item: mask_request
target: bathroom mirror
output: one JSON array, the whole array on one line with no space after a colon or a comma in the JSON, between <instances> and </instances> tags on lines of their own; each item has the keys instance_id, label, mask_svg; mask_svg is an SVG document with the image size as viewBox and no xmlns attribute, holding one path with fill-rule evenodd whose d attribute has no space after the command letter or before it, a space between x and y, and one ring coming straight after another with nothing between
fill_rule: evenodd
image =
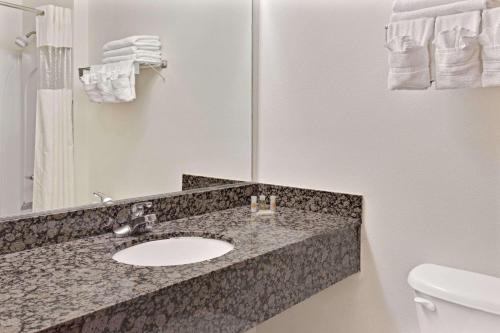
<instances>
[{"instance_id":1,"label":"bathroom mirror","mask_svg":"<svg viewBox=\"0 0 500 333\"><path fill-rule=\"evenodd\" d=\"M250 181L251 175L252 45L252 0L167 0L163 1L109 0L9 0L13 4L48 11L66 8L65 15L69 15L55 37L43 30L44 16L33 12L0 5L0 147L0 218L98 203L100 199L92 194L97 191L115 200L181 191L183 174ZM135 88L135 97L132 101L92 102L80 77L81 69L104 62L103 45L127 36L156 36L161 45L158 55L166 66L133 66L134 74L128 76L127 87ZM136 45L126 44L111 51L131 46L137 50ZM118 90L113 80L113 95ZM112 76L117 72L107 71Z\"/></svg>"}]
</instances>

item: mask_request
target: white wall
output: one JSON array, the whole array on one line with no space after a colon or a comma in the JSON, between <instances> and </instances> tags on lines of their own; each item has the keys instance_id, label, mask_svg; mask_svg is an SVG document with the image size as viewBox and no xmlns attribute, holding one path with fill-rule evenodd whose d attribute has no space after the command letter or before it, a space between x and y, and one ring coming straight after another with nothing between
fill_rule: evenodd
<instances>
[{"instance_id":1,"label":"white wall","mask_svg":"<svg viewBox=\"0 0 500 333\"><path fill-rule=\"evenodd\" d=\"M73 84L74 104L73 108L74 122L74 139L75 169L76 197L76 204L81 205L88 204L92 192L90 189L90 148L88 140L89 130L87 123L88 110L90 104L83 89L76 72L79 68L88 66L89 62L89 7L88 0L79 0L74 2L73 7L73 19L74 39L73 54L74 80Z\"/></svg>"},{"instance_id":2,"label":"white wall","mask_svg":"<svg viewBox=\"0 0 500 333\"><path fill-rule=\"evenodd\" d=\"M5 7L0 7L0 48L4 50L6 49L11 50L18 50L15 46L14 41L15 37L22 33L22 12L11 8ZM20 4L22 3L22 0L15 0L9 2Z\"/></svg>"},{"instance_id":3,"label":"white wall","mask_svg":"<svg viewBox=\"0 0 500 333\"><path fill-rule=\"evenodd\" d=\"M122 0L118 6L115 0L89 0L89 57L91 63L99 63L101 59L101 47L107 41L132 35L145 34L159 35L164 44L164 56L168 61L168 68L162 72L166 77L165 83L151 70L143 70L137 78L137 98L135 102L116 105L88 105L86 125L89 156L89 191L102 191L116 198L122 198L180 190L182 172L239 179L250 179L251 175L251 0L213 0L209 1L187 0L149 1Z\"/></svg>"},{"instance_id":4,"label":"white wall","mask_svg":"<svg viewBox=\"0 0 500 333\"><path fill-rule=\"evenodd\" d=\"M22 12L6 7L0 7L0 215L9 215L19 213L22 202L22 151L21 136L22 124L21 83L21 53L14 43L15 38L22 33Z\"/></svg>"},{"instance_id":5,"label":"white wall","mask_svg":"<svg viewBox=\"0 0 500 333\"><path fill-rule=\"evenodd\" d=\"M386 54L384 48L384 29L390 10L391 1L363 0L261 0L260 95L258 130L258 181L319 189L363 194L364 198L364 213L362 273L350 278L258 327L257 333L305 332L380 333L417 333L416 315L406 277L412 267L425 262L443 264L500 276L500 89L461 90L457 91L391 92L386 90Z\"/></svg>"},{"instance_id":6,"label":"white wall","mask_svg":"<svg viewBox=\"0 0 500 333\"><path fill-rule=\"evenodd\" d=\"M17 51L0 48L0 216L17 214L21 211L22 199L22 182L23 178L22 157L22 115L21 92L21 62L20 53Z\"/></svg>"}]
</instances>

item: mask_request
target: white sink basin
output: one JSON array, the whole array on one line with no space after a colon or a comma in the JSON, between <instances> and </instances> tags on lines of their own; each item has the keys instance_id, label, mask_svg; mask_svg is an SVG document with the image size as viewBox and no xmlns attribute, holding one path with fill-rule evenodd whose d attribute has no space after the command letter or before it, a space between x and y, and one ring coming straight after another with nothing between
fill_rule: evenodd
<instances>
[{"instance_id":1,"label":"white sink basin","mask_svg":"<svg viewBox=\"0 0 500 333\"><path fill-rule=\"evenodd\" d=\"M137 266L144 266L153 267L182 265L200 262L219 257L233 250L234 246L226 241L220 240L197 237L178 237L139 244L120 251L113 255L113 259L121 263Z\"/></svg>"}]
</instances>

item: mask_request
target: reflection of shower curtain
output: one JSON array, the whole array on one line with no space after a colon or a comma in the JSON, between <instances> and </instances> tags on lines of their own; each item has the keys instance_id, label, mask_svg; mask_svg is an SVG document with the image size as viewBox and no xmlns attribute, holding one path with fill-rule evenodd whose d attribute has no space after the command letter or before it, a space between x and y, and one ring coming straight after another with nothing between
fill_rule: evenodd
<instances>
[{"instance_id":1,"label":"reflection of shower curtain","mask_svg":"<svg viewBox=\"0 0 500 333\"><path fill-rule=\"evenodd\" d=\"M40 56L40 85L37 96L36 130L33 205L35 211L68 207L73 205L75 195L72 110L72 54L72 14L70 9L49 5L38 8L44 11L45 15L37 17L37 44Z\"/></svg>"}]
</instances>

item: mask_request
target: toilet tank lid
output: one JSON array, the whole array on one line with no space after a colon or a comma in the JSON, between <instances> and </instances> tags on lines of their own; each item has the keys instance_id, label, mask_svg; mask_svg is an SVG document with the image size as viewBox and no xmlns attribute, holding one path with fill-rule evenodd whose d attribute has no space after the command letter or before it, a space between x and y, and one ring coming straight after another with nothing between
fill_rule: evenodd
<instances>
[{"instance_id":1,"label":"toilet tank lid","mask_svg":"<svg viewBox=\"0 0 500 333\"><path fill-rule=\"evenodd\" d=\"M408 282L412 288L424 294L453 303L467 307L495 314L500 315L500 279L490 276L432 264L424 264L413 269L408 276Z\"/></svg>"}]
</instances>

